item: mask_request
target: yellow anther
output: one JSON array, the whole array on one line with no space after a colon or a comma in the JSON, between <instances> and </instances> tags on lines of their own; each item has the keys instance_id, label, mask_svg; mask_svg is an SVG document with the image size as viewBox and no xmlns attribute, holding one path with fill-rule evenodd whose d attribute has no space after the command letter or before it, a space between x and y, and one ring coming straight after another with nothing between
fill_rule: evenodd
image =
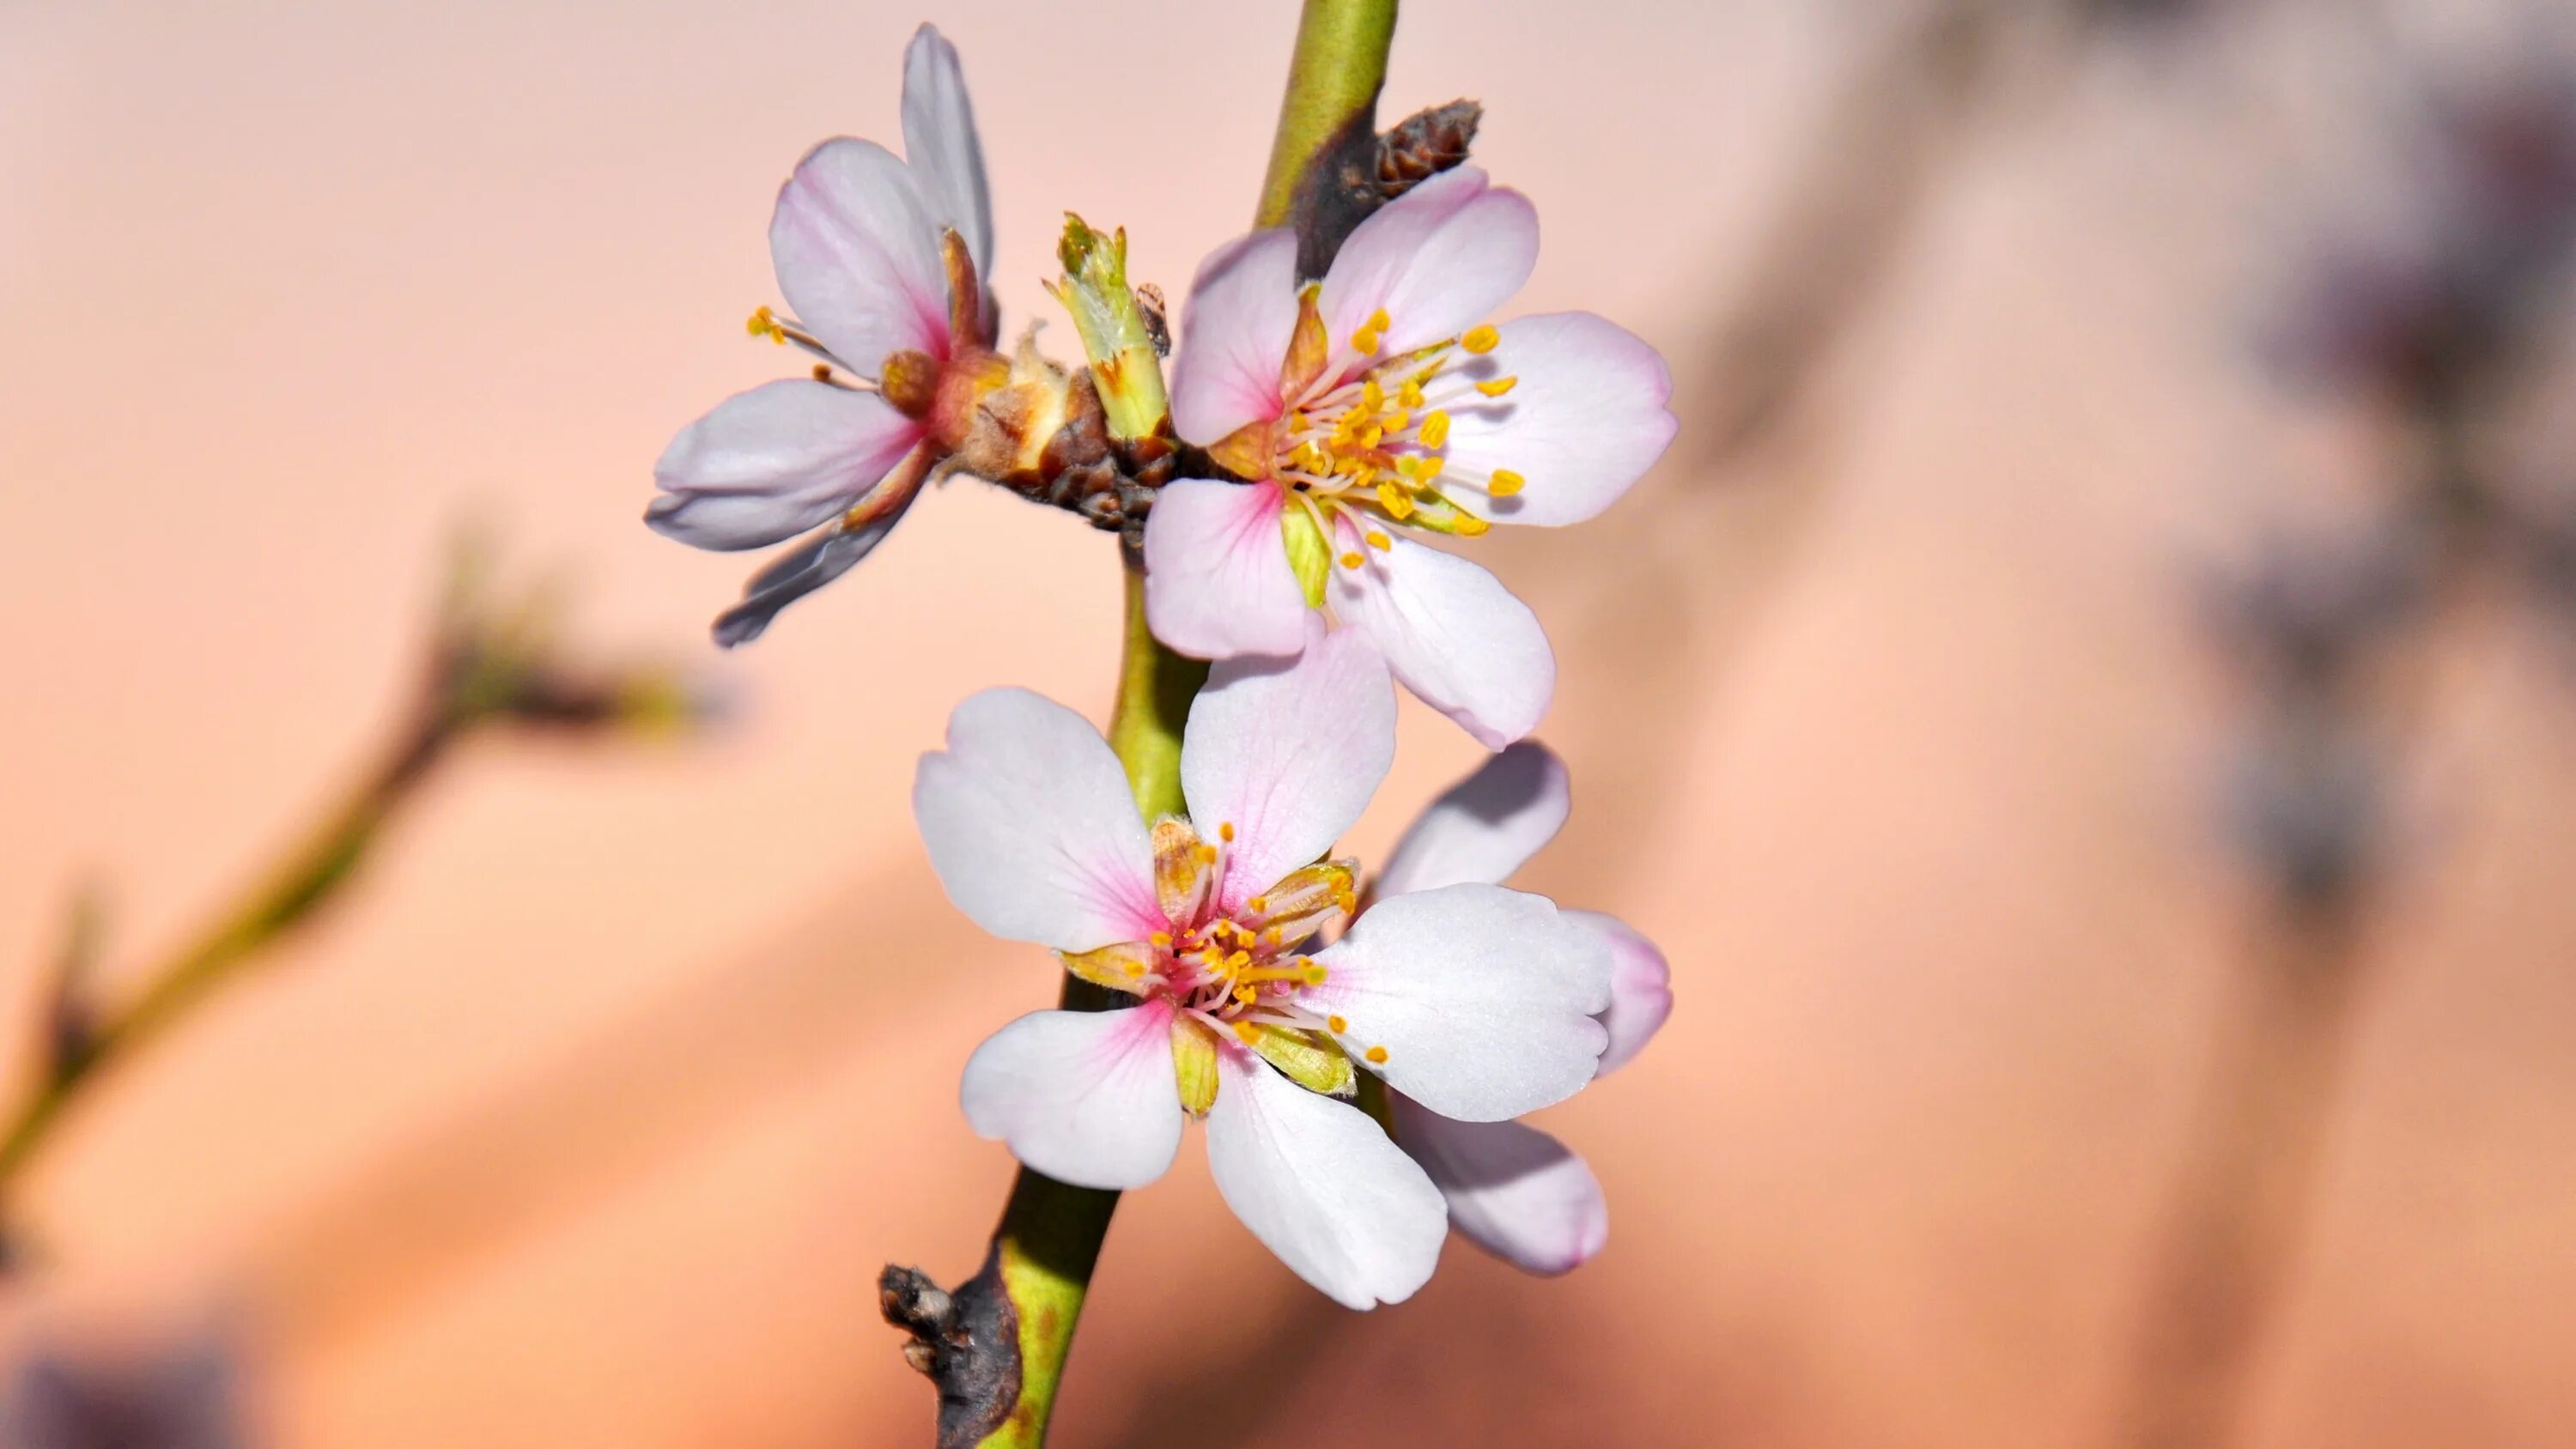
<instances>
[{"instance_id":1,"label":"yellow anther","mask_svg":"<svg viewBox=\"0 0 2576 1449\"><path fill-rule=\"evenodd\" d=\"M1471 354L1483 354L1489 352L1497 346L1499 341L1498 331L1489 324L1481 324L1465 333L1460 344Z\"/></svg>"},{"instance_id":2,"label":"yellow anther","mask_svg":"<svg viewBox=\"0 0 2576 1449\"><path fill-rule=\"evenodd\" d=\"M1492 472L1487 490L1493 497L1509 497L1520 493L1526 485L1525 477L1509 469L1497 469Z\"/></svg>"},{"instance_id":3,"label":"yellow anther","mask_svg":"<svg viewBox=\"0 0 2576 1449\"><path fill-rule=\"evenodd\" d=\"M1451 524L1458 536L1470 538L1482 536L1490 531L1491 525L1486 520L1461 510L1456 515Z\"/></svg>"},{"instance_id":4,"label":"yellow anther","mask_svg":"<svg viewBox=\"0 0 2576 1449\"><path fill-rule=\"evenodd\" d=\"M1382 441L1386 430L1377 424L1373 423L1362 428L1358 435L1358 446L1364 450L1377 448ZM1355 467L1365 467L1364 463L1354 460Z\"/></svg>"},{"instance_id":5,"label":"yellow anther","mask_svg":"<svg viewBox=\"0 0 2576 1449\"><path fill-rule=\"evenodd\" d=\"M1383 308L1375 309L1365 325L1368 330L1382 333L1390 329L1392 324L1389 315Z\"/></svg>"},{"instance_id":6,"label":"yellow anther","mask_svg":"<svg viewBox=\"0 0 2576 1449\"><path fill-rule=\"evenodd\" d=\"M1338 1035L1347 1032L1349 1024L1345 1018L1339 1015L1333 1015L1328 1018L1327 1025L1331 1032Z\"/></svg>"},{"instance_id":7,"label":"yellow anther","mask_svg":"<svg viewBox=\"0 0 2576 1449\"><path fill-rule=\"evenodd\" d=\"M1346 552L1340 556L1340 562L1345 568L1354 569L1361 567L1365 560L1362 554L1355 552Z\"/></svg>"},{"instance_id":8,"label":"yellow anther","mask_svg":"<svg viewBox=\"0 0 2576 1449\"><path fill-rule=\"evenodd\" d=\"M1230 822L1221 822L1219 829L1219 836L1222 841L1230 843L1234 840L1236 835L1235 826Z\"/></svg>"},{"instance_id":9,"label":"yellow anther","mask_svg":"<svg viewBox=\"0 0 2576 1449\"><path fill-rule=\"evenodd\" d=\"M1203 864L1215 864L1220 854L1215 846L1202 843L1197 848L1197 854Z\"/></svg>"},{"instance_id":10,"label":"yellow anther","mask_svg":"<svg viewBox=\"0 0 2576 1449\"><path fill-rule=\"evenodd\" d=\"M1344 913L1350 913L1356 909L1356 898L1354 893L1344 889L1335 895L1335 903L1338 909Z\"/></svg>"},{"instance_id":11,"label":"yellow anther","mask_svg":"<svg viewBox=\"0 0 2576 1449\"><path fill-rule=\"evenodd\" d=\"M1232 999L1241 1005L1250 1006L1256 1002L1258 995L1258 988L1250 984L1244 984L1236 988L1232 993Z\"/></svg>"},{"instance_id":12,"label":"yellow anther","mask_svg":"<svg viewBox=\"0 0 2576 1449\"><path fill-rule=\"evenodd\" d=\"M1445 412L1435 411L1423 419L1419 435L1421 445L1426 448L1437 449L1444 446L1450 427L1450 418Z\"/></svg>"},{"instance_id":13,"label":"yellow anther","mask_svg":"<svg viewBox=\"0 0 2576 1449\"><path fill-rule=\"evenodd\" d=\"M1169 932L1154 932L1149 938L1152 944L1158 947L1169 949L1174 943L1174 939Z\"/></svg>"},{"instance_id":14,"label":"yellow anther","mask_svg":"<svg viewBox=\"0 0 2576 1449\"><path fill-rule=\"evenodd\" d=\"M1364 328L1352 335L1351 344L1354 350L1364 355L1377 353L1380 343L1379 335Z\"/></svg>"},{"instance_id":15,"label":"yellow anther","mask_svg":"<svg viewBox=\"0 0 2576 1449\"><path fill-rule=\"evenodd\" d=\"M1246 908L1256 914L1266 912L1268 905L1267 896L1254 896L1246 901Z\"/></svg>"},{"instance_id":16,"label":"yellow anther","mask_svg":"<svg viewBox=\"0 0 2576 1449\"><path fill-rule=\"evenodd\" d=\"M1391 539L1381 531L1371 530L1364 535L1364 540L1369 546L1382 551L1391 551Z\"/></svg>"},{"instance_id":17,"label":"yellow anther","mask_svg":"<svg viewBox=\"0 0 2576 1449\"><path fill-rule=\"evenodd\" d=\"M1408 409L1417 410L1425 406L1425 396L1418 382L1409 378L1402 385L1398 395L1401 405Z\"/></svg>"},{"instance_id":18,"label":"yellow anther","mask_svg":"<svg viewBox=\"0 0 2576 1449\"><path fill-rule=\"evenodd\" d=\"M1373 414L1383 409L1385 402L1385 394L1381 384L1375 377L1363 380L1360 412Z\"/></svg>"},{"instance_id":19,"label":"yellow anther","mask_svg":"<svg viewBox=\"0 0 2576 1449\"><path fill-rule=\"evenodd\" d=\"M1237 950L1228 957L1225 964L1229 970L1240 970L1250 965L1251 958L1247 951Z\"/></svg>"},{"instance_id":20,"label":"yellow anther","mask_svg":"<svg viewBox=\"0 0 2576 1449\"><path fill-rule=\"evenodd\" d=\"M1284 928L1273 925L1262 933L1262 940L1268 945L1275 948L1284 942Z\"/></svg>"},{"instance_id":21,"label":"yellow anther","mask_svg":"<svg viewBox=\"0 0 2576 1449\"><path fill-rule=\"evenodd\" d=\"M1305 984L1312 986L1320 986L1326 982L1328 975L1327 968L1308 962L1304 968L1303 979Z\"/></svg>"},{"instance_id":22,"label":"yellow anther","mask_svg":"<svg viewBox=\"0 0 2576 1449\"><path fill-rule=\"evenodd\" d=\"M1373 1045L1367 1049L1364 1055L1366 1060L1373 1064L1383 1065L1389 1058L1388 1050L1382 1045Z\"/></svg>"},{"instance_id":23,"label":"yellow anther","mask_svg":"<svg viewBox=\"0 0 2576 1449\"><path fill-rule=\"evenodd\" d=\"M1516 384L1517 380L1516 376L1506 376L1479 382L1475 384L1478 391L1487 397L1498 398L1510 392Z\"/></svg>"},{"instance_id":24,"label":"yellow anther","mask_svg":"<svg viewBox=\"0 0 2576 1449\"><path fill-rule=\"evenodd\" d=\"M754 337L767 337L775 343L782 345L788 340L784 328L777 320L772 309L767 304L757 308L746 322L747 334Z\"/></svg>"},{"instance_id":25,"label":"yellow anther","mask_svg":"<svg viewBox=\"0 0 2576 1449\"><path fill-rule=\"evenodd\" d=\"M1242 1043L1247 1046L1254 1045L1258 1039L1259 1029L1255 1023L1245 1020L1237 1020L1231 1024L1232 1029Z\"/></svg>"},{"instance_id":26,"label":"yellow anther","mask_svg":"<svg viewBox=\"0 0 2576 1449\"><path fill-rule=\"evenodd\" d=\"M1415 510L1414 502L1402 486L1391 480L1381 482L1377 485L1376 494L1381 506L1394 518L1400 521L1410 516Z\"/></svg>"}]
</instances>

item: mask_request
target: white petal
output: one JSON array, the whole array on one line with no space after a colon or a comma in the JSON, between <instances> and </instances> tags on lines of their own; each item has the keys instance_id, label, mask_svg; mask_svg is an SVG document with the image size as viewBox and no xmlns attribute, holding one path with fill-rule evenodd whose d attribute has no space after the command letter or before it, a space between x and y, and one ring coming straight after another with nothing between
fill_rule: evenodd
<instances>
[{"instance_id":1,"label":"white petal","mask_svg":"<svg viewBox=\"0 0 2576 1449\"><path fill-rule=\"evenodd\" d=\"M1378 309L1392 321L1375 356L1393 356L1464 332L1510 299L1527 279L1536 261L1539 239L1534 207L1516 191L1488 187L1485 175L1474 167L1460 167L1432 178L1370 215L1345 242L1323 280L1321 304L1336 359L1351 360L1351 339Z\"/></svg>"},{"instance_id":2,"label":"white petal","mask_svg":"<svg viewBox=\"0 0 2576 1449\"><path fill-rule=\"evenodd\" d=\"M1281 412L1280 375L1298 315L1294 233L1282 228L1247 234L1210 255L1200 266L1183 314L1180 344L1172 365L1170 394L1174 427L1185 440L1212 445L1248 423L1273 419Z\"/></svg>"},{"instance_id":3,"label":"white petal","mask_svg":"<svg viewBox=\"0 0 2576 1449\"><path fill-rule=\"evenodd\" d=\"M927 22L920 27L906 50L901 120L907 159L933 218L957 230L973 258L979 276L989 276L992 259L992 213L986 169L965 81L955 47Z\"/></svg>"},{"instance_id":4,"label":"white petal","mask_svg":"<svg viewBox=\"0 0 2576 1449\"><path fill-rule=\"evenodd\" d=\"M765 547L811 529L850 507L920 441L921 428L875 394L837 387L807 378L776 381L734 396L680 431L655 465L655 481L663 491L645 517L656 531L698 548L725 550Z\"/></svg>"},{"instance_id":5,"label":"white petal","mask_svg":"<svg viewBox=\"0 0 2576 1449\"><path fill-rule=\"evenodd\" d=\"M1555 679L1554 656L1533 613L1482 567L1396 534L1384 552L1364 545L1344 520L1342 549L1364 557L1357 569L1335 564L1330 571L1330 600L1341 621L1370 635L1406 688L1458 723L1490 749L1499 749L1535 729L1551 701Z\"/></svg>"},{"instance_id":6,"label":"white petal","mask_svg":"<svg viewBox=\"0 0 2576 1449\"><path fill-rule=\"evenodd\" d=\"M1598 934L1566 920L1547 899L1490 885L1464 884L1382 900L1361 914L1346 936L1315 958L1329 972L1324 985L1299 991L1299 1004L1345 1023L1337 1037L1355 1060L1366 1061L1387 1083L1443 1115L1470 1121L1495 1121L1534 1111L1571 1095L1589 1081L1609 1038L1593 1015L1610 1005L1611 952ZM1366 1055L1374 1047L1386 1048L1382 1063Z\"/></svg>"},{"instance_id":7,"label":"white petal","mask_svg":"<svg viewBox=\"0 0 2576 1449\"><path fill-rule=\"evenodd\" d=\"M994 935L1076 952L1143 938L1164 926L1152 886L1150 843L1119 762L1098 733L1077 713L1024 689L1004 688L979 692L958 706L949 723L946 752L926 754L920 762L912 801L933 866L956 907Z\"/></svg>"},{"instance_id":8,"label":"white petal","mask_svg":"<svg viewBox=\"0 0 2576 1449\"><path fill-rule=\"evenodd\" d=\"M1466 357L1454 376L1459 399L1438 404L1452 418L1440 487L1446 495L1495 522L1555 526L1591 519L1621 497L1665 451L1679 425L1667 406L1671 391L1670 373L1657 351L1620 327L1590 313L1562 313L1519 319L1500 328L1497 348L1482 357ZM1509 469L1524 479L1523 492L1496 499L1483 486L1495 469ZM1518 379L1506 395L1489 400L1462 385L1503 376Z\"/></svg>"},{"instance_id":9,"label":"white petal","mask_svg":"<svg viewBox=\"0 0 2576 1449\"><path fill-rule=\"evenodd\" d=\"M1421 1168L1389 1139L1375 1121L1350 1103L1306 1091L1239 1048L1221 1048L1225 1074L1206 1123L1211 1172L1221 1195L1245 1226L1299 1276L1346 1307L1361 1310L1406 1299L1430 1278L1447 1227L1442 1197Z\"/></svg>"},{"instance_id":10,"label":"white petal","mask_svg":"<svg viewBox=\"0 0 2576 1449\"><path fill-rule=\"evenodd\" d=\"M1546 746L1526 739L1500 752L1433 802L1413 824L1388 858L1375 892L1388 897L1462 883L1500 884L1555 836L1570 812L1570 789L1566 767Z\"/></svg>"},{"instance_id":11,"label":"white petal","mask_svg":"<svg viewBox=\"0 0 2576 1449\"><path fill-rule=\"evenodd\" d=\"M1115 1191L1142 1186L1163 1176L1177 1152L1184 1120L1174 1074L1170 1005L1156 1000L1130 1009L1095 1012L1048 1010L1022 1016L988 1038L968 1059L961 1085L961 1103L973 1130L986 1139L1004 1140L1021 1163L1066 1183Z\"/></svg>"},{"instance_id":12,"label":"white petal","mask_svg":"<svg viewBox=\"0 0 2576 1449\"><path fill-rule=\"evenodd\" d=\"M809 151L780 192L769 235L779 286L797 320L812 331L854 374L874 380L887 354L908 349L946 357L949 339L947 281L939 250L939 227L912 171L883 147L867 141L837 137Z\"/></svg>"},{"instance_id":13,"label":"white petal","mask_svg":"<svg viewBox=\"0 0 2576 1449\"><path fill-rule=\"evenodd\" d=\"M1452 1227L1495 1255L1529 1272L1546 1275L1562 1274L1596 1256L1606 1242L1609 1215L1601 1185L1586 1163L1552 1136L1517 1122L1467 1123L1439 1116L1398 1093L1392 1096L1398 1143L1422 1165L1447 1202Z\"/></svg>"},{"instance_id":14,"label":"white petal","mask_svg":"<svg viewBox=\"0 0 2576 1449\"><path fill-rule=\"evenodd\" d=\"M1218 902L1228 910L1325 854L1359 816L1393 762L1395 705L1387 668L1366 639L1348 630L1326 635L1315 622L1304 654L1292 664L1246 660L1220 662L1190 707L1180 770L1191 819L1203 838L1213 842L1232 826Z\"/></svg>"},{"instance_id":15,"label":"white petal","mask_svg":"<svg viewBox=\"0 0 2576 1449\"><path fill-rule=\"evenodd\" d=\"M1275 483L1239 484L1199 479L1178 479L1159 490L1145 526L1146 613L1153 634L1169 647L1194 657L1293 656L1303 649L1310 610L1286 555L1280 522L1286 495Z\"/></svg>"},{"instance_id":16,"label":"white petal","mask_svg":"<svg viewBox=\"0 0 2576 1449\"><path fill-rule=\"evenodd\" d=\"M1612 952L1611 1002L1599 1016L1610 1037L1597 1072L1603 1076L1632 1059L1662 1027L1673 1009L1669 963L1654 943L1615 917L1598 912L1566 910L1563 917L1599 934Z\"/></svg>"}]
</instances>

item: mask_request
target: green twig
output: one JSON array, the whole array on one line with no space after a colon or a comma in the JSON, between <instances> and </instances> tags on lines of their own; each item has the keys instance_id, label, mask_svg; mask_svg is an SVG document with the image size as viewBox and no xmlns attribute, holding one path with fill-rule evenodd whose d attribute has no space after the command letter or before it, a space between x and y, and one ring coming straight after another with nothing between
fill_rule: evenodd
<instances>
[{"instance_id":1,"label":"green twig","mask_svg":"<svg viewBox=\"0 0 2576 1449\"><path fill-rule=\"evenodd\" d=\"M885 1316L915 1334L906 1356L935 1381L940 1397L938 1444L947 1449L1036 1449L1043 1445L1081 1309L1119 1194L1071 1186L1022 1167L980 1273L950 1294L915 1269L889 1265L879 1283ZM1307 0L1256 226L1298 225L1302 242L1327 259L1349 227L1298 214L1298 197L1325 195L1347 151L1375 160L1374 109L1395 24L1396 0ZM1125 622L1117 700L1107 735L1146 819L1184 811L1179 766L1183 723L1208 666L1176 655L1153 638L1145 620L1142 561L1131 546L1124 550ZM1124 278L1123 238L1104 238L1070 217L1061 255L1068 273L1058 292L1074 313L1100 388L1111 434L1123 441L1149 437L1165 420L1159 367ZM1097 1010L1117 1005L1109 994L1068 977L1060 1000L1070 1009Z\"/></svg>"}]
</instances>

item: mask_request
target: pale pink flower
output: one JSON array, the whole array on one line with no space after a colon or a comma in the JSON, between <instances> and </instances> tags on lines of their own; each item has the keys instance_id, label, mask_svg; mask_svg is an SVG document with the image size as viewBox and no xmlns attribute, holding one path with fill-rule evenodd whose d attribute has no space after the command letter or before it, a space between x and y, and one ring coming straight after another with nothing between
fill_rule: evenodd
<instances>
[{"instance_id":1,"label":"pale pink flower","mask_svg":"<svg viewBox=\"0 0 2576 1449\"><path fill-rule=\"evenodd\" d=\"M1175 429L1249 484L1183 478L1162 489L1146 526L1147 606L1154 633L1173 648L1205 658L1292 655L1303 646L1305 613L1329 605L1341 624L1369 634L1408 688L1496 749L1534 729L1553 693L1554 658L1534 615L1484 568L1411 539L1419 531L1474 537L1495 523L1558 526L1589 519L1619 498L1661 454L1674 434L1668 370L1655 350L1605 319L1581 311L1527 317L1495 327L1481 320L1519 290L1535 263L1539 230L1529 201L1463 166L1428 180L1369 217L1349 237L1319 284L1299 287L1291 231L1256 231L1210 256L1194 280L1170 387Z\"/></svg>"},{"instance_id":2,"label":"pale pink flower","mask_svg":"<svg viewBox=\"0 0 2576 1449\"><path fill-rule=\"evenodd\" d=\"M772 382L732 397L678 433L655 466L659 489L645 521L664 535L706 550L761 548L812 531L813 536L753 577L740 604L717 620L716 639L727 647L756 637L781 608L853 567L892 529L938 464L967 445L977 392L1004 380L1011 365L991 351L996 319L986 287L992 248L991 208L982 154L956 51L933 27L923 25L906 52L902 108L906 159L873 142L843 137L823 142L804 157L780 192L769 233L775 273L789 312L758 309L750 330L822 359L809 376Z\"/></svg>"},{"instance_id":3,"label":"pale pink flower","mask_svg":"<svg viewBox=\"0 0 2576 1449\"><path fill-rule=\"evenodd\" d=\"M1495 1123L1564 1098L1589 1081L1610 1037L1595 1015L1609 1006L1612 955L1599 933L1570 921L1542 898L1479 882L1402 894L1375 902L1327 947L1312 942L1356 910L1354 864L1324 857L1387 773L1393 754L1393 688L1385 664L1362 636L1320 633L1296 660L1219 664L1190 710L1180 769L1191 817L1141 821L1117 757L1081 716L1024 690L987 690L953 714L946 750L923 758L913 803L934 866L952 902L995 935L1052 947L1077 977L1137 998L1128 1010L1032 1012L992 1035L967 1063L960 1096L970 1124L1036 1170L1074 1184L1123 1190L1156 1180L1174 1159L1186 1117L1205 1117L1211 1170L1222 1196L1251 1231L1316 1288L1354 1309L1405 1299L1430 1276L1446 1231L1443 1197L1431 1178L1353 1101L1362 1069L1447 1118Z\"/></svg>"},{"instance_id":4,"label":"pale pink flower","mask_svg":"<svg viewBox=\"0 0 2576 1449\"><path fill-rule=\"evenodd\" d=\"M1554 1137L1518 1122L1456 1121L1399 1092L1393 1099L1396 1140L1428 1173L1447 1201L1451 1225L1488 1251L1531 1272L1556 1275L1588 1261L1607 1242L1607 1208L1600 1184L1586 1163ZM1506 749L1438 799L1412 826L1392 854L1375 892L1404 893L1471 883L1499 884L1554 837L1570 812L1570 794L1564 765L1544 746L1526 741ZM1598 934L1613 955L1610 1004L1599 1016L1609 1037L1598 1071L1603 1076L1631 1059L1666 1021L1672 1007L1668 962L1649 940L1612 916L1569 909L1560 916Z\"/></svg>"}]
</instances>

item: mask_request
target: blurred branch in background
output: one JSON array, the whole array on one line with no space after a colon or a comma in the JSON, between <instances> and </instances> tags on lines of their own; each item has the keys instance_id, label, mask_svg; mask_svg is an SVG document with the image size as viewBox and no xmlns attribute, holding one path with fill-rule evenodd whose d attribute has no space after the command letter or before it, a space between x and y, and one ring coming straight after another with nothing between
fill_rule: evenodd
<instances>
[{"instance_id":1,"label":"blurred branch in background","mask_svg":"<svg viewBox=\"0 0 2576 1449\"><path fill-rule=\"evenodd\" d=\"M2237 841L2264 889L2266 918L2239 978L2166 1219L2119 1432L2134 1446L2212 1446L2239 1438L2251 1367L2303 1234L2371 953L2367 937L2390 883L2403 780L2420 772L2450 657L2490 604L2537 585L2544 601L2565 519L2549 515L2503 460L2549 351L2542 324L2560 318L2576 221L2576 71L2531 54L2466 87L2431 93L2394 226L2349 232L2318 255L2273 354L2292 381L2324 387L2385 443L2359 521L2285 531L2229 593L2219 633L2254 702L2228 804Z\"/></svg>"},{"instance_id":2,"label":"blurred branch in background","mask_svg":"<svg viewBox=\"0 0 2576 1449\"><path fill-rule=\"evenodd\" d=\"M144 975L141 990L123 1003L105 1002L96 982L103 918L95 888L82 891L73 909L69 940L52 968L40 1082L0 1135L0 1200L7 1195L84 1086L110 1061L131 1055L264 959L264 951L306 923L349 883L397 810L414 796L455 744L489 724L584 737L682 734L711 718L714 699L672 668L657 664L604 666L570 658L556 636L560 602L544 588L506 599L491 584L489 548L471 538L457 545L448 586L432 627L416 697L356 783L208 928Z\"/></svg>"}]
</instances>

